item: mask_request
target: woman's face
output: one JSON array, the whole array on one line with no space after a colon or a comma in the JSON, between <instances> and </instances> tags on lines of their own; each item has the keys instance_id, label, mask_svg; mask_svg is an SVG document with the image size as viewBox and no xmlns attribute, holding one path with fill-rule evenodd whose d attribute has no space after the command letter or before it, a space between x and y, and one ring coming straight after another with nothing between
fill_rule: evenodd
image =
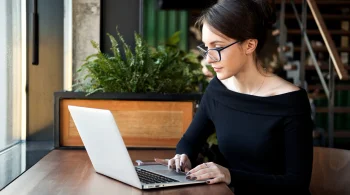
<instances>
[{"instance_id":1,"label":"woman's face","mask_svg":"<svg viewBox=\"0 0 350 195\"><path fill-rule=\"evenodd\" d=\"M244 54L242 46L240 42L236 43L238 44L234 44L220 51L221 56L221 60L218 62L214 60L208 55L206 57L207 62L213 67L219 80L223 80L231 77L235 75L242 70L243 65L247 62L247 56ZM209 49L220 48L225 47L237 41L222 34L211 27L205 22L202 29L202 40L206 48Z\"/></svg>"}]
</instances>

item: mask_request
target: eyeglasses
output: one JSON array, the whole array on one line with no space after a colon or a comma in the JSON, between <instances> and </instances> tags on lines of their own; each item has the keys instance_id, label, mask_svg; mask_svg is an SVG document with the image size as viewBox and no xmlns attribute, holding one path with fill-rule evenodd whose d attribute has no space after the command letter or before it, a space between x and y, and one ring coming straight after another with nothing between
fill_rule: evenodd
<instances>
[{"instance_id":1,"label":"eyeglasses","mask_svg":"<svg viewBox=\"0 0 350 195\"><path fill-rule=\"evenodd\" d=\"M196 47L200 50L199 51L205 60L208 55L210 58L210 59L216 62L222 61L221 60L221 54L220 52L225 49L239 42L240 41L236 41L224 47L214 48L210 49L206 49L204 44L202 44Z\"/></svg>"}]
</instances>

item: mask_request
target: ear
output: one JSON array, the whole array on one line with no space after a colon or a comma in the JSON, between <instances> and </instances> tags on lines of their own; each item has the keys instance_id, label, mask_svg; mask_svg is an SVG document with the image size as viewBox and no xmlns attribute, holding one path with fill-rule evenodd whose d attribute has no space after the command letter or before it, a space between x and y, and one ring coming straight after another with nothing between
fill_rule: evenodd
<instances>
[{"instance_id":1,"label":"ear","mask_svg":"<svg viewBox=\"0 0 350 195\"><path fill-rule=\"evenodd\" d=\"M247 40L246 41L246 52L245 50L246 55L250 55L253 54L256 49L258 44L258 40L256 39L249 39Z\"/></svg>"}]
</instances>

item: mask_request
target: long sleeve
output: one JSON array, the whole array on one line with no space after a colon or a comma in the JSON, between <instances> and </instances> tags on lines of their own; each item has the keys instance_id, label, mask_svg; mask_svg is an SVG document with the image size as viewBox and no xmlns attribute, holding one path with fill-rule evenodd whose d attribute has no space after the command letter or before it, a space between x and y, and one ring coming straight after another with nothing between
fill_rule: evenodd
<instances>
[{"instance_id":1,"label":"long sleeve","mask_svg":"<svg viewBox=\"0 0 350 195\"><path fill-rule=\"evenodd\" d=\"M284 194L296 191L300 192L300 189L307 189L310 183L312 168L313 145L312 144L312 123L310 115L287 116L284 120L284 130L285 166L285 174L278 175L270 174L263 174L247 172L240 170L230 169L231 179L231 185L236 186L246 186L262 188L272 191L284 191ZM307 190L304 194L308 194Z\"/></svg>"},{"instance_id":2,"label":"long sleeve","mask_svg":"<svg viewBox=\"0 0 350 195\"><path fill-rule=\"evenodd\" d=\"M274 96L262 97L238 93L229 90L215 77L210 83L203 97L199 108L191 124L177 146L177 154L186 153L193 162L208 136L214 131L214 123L218 144L218 148L223 157L222 165L230 170L231 178L231 185L236 195L262 193L284 195L288 194L309 195L309 186L311 179L313 156L312 123L309 103L306 90L301 89L296 91Z\"/></svg>"},{"instance_id":3,"label":"long sleeve","mask_svg":"<svg viewBox=\"0 0 350 195\"><path fill-rule=\"evenodd\" d=\"M179 154L187 154L187 155L193 163L198 154L199 151L205 142L207 138L210 134L214 132L214 126L209 116L207 109L208 103L207 96L205 93L202 98L198 109L190 125L185 133L177 145L176 149L176 153Z\"/></svg>"}]
</instances>

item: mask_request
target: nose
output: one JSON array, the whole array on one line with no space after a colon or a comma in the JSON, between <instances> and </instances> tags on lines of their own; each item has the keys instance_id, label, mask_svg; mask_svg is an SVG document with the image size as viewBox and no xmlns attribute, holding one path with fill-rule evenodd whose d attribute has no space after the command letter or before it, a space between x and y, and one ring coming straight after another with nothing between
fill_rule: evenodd
<instances>
[{"instance_id":1,"label":"nose","mask_svg":"<svg viewBox=\"0 0 350 195\"><path fill-rule=\"evenodd\" d=\"M216 62L216 61L212 59L209 55L206 55L206 60L208 64L212 64L212 63Z\"/></svg>"}]
</instances>

